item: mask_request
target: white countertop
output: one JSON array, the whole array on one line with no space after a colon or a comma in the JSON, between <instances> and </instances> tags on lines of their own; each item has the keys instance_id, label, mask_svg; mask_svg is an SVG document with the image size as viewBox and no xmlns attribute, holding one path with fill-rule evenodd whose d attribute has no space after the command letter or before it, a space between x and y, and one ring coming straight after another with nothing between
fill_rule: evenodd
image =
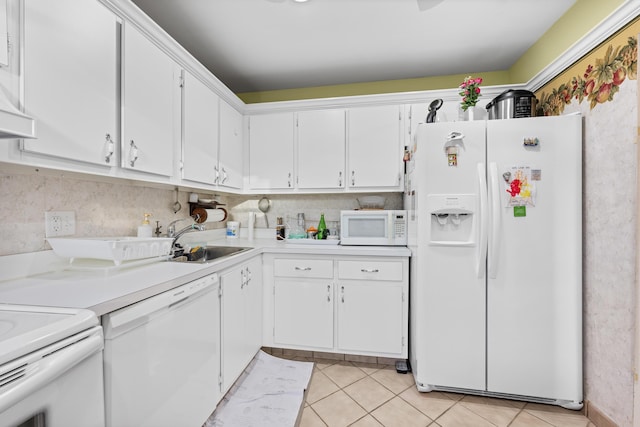
<instances>
[{"instance_id":1,"label":"white countertop","mask_svg":"<svg viewBox=\"0 0 640 427\"><path fill-rule=\"evenodd\" d=\"M176 287L209 274L218 272L262 253L282 253L319 255L380 256L410 257L410 250L405 247L373 247L305 244L278 241L274 238L270 239L223 239L200 242L211 245L250 247L254 249L208 263L185 263L166 261L161 261L139 266L114 269L100 269L92 270L61 267L66 265L64 259L58 259L57 267L51 271L32 274L28 269L15 273L21 276L0 278L0 303L58 307L83 308L92 310L99 316ZM0 269L16 263L25 264L24 260L32 260L34 255L25 254L0 257ZM50 250L34 256L50 260L56 257ZM198 242L198 234L193 232L190 240Z\"/></svg>"}]
</instances>

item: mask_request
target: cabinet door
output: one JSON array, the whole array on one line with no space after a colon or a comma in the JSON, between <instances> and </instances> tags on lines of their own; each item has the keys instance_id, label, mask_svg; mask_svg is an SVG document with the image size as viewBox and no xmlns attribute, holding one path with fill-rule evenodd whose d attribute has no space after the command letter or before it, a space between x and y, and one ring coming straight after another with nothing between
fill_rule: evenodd
<instances>
[{"instance_id":1,"label":"cabinet door","mask_svg":"<svg viewBox=\"0 0 640 427\"><path fill-rule=\"evenodd\" d=\"M274 283L275 288L274 303L274 343L287 346L299 346L329 349L333 349L333 284L329 280L297 279L276 279Z\"/></svg>"},{"instance_id":2,"label":"cabinet door","mask_svg":"<svg viewBox=\"0 0 640 427\"><path fill-rule=\"evenodd\" d=\"M396 354L401 354L403 350L403 288L401 283L393 283L358 281L340 281L337 297L338 311L338 328L337 345L339 350L351 352L370 352Z\"/></svg>"},{"instance_id":3,"label":"cabinet door","mask_svg":"<svg viewBox=\"0 0 640 427\"><path fill-rule=\"evenodd\" d=\"M22 148L28 151L110 167L117 163L114 151L117 134L117 26L116 17L96 0L27 0L24 4L24 100L26 113L36 119L38 140L24 140Z\"/></svg>"},{"instance_id":4,"label":"cabinet door","mask_svg":"<svg viewBox=\"0 0 640 427\"><path fill-rule=\"evenodd\" d=\"M243 183L243 135L242 131L243 123L243 117L241 113L222 100L220 100L220 126L219 153L219 175L218 184L225 187L237 189L242 189Z\"/></svg>"},{"instance_id":5,"label":"cabinet door","mask_svg":"<svg viewBox=\"0 0 640 427\"><path fill-rule=\"evenodd\" d=\"M183 89L184 93L183 116L183 145L182 174L183 179L210 184L216 184L216 170L218 162L218 96L200 81L185 71Z\"/></svg>"},{"instance_id":6,"label":"cabinet door","mask_svg":"<svg viewBox=\"0 0 640 427\"><path fill-rule=\"evenodd\" d=\"M223 380L222 393L224 394L246 367L242 356L246 347L244 302L243 291L245 276L244 266L239 266L228 270L221 275L222 300L221 309L221 320L222 376Z\"/></svg>"},{"instance_id":7,"label":"cabinet door","mask_svg":"<svg viewBox=\"0 0 640 427\"><path fill-rule=\"evenodd\" d=\"M168 56L130 24L126 23L123 27L122 100L123 116L122 167L171 177L173 170L173 111L174 101L173 97L174 87L174 63Z\"/></svg>"},{"instance_id":8,"label":"cabinet door","mask_svg":"<svg viewBox=\"0 0 640 427\"><path fill-rule=\"evenodd\" d=\"M333 189L344 188L345 146L346 137L345 132L345 110L322 110L320 111L309 111L299 112L296 119L298 142L297 167L297 187L303 189L310 189L329 188Z\"/></svg>"},{"instance_id":9,"label":"cabinet door","mask_svg":"<svg viewBox=\"0 0 640 427\"><path fill-rule=\"evenodd\" d=\"M222 318L222 366L223 378L222 393L226 392L250 362L262 345L262 259L258 257L245 264L234 267L221 274L222 300L221 308Z\"/></svg>"},{"instance_id":10,"label":"cabinet door","mask_svg":"<svg viewBox=\"0 0 640 427\"><path fill-rule=\"evenodd\" d=\"M249 183L250 189L293 189L293 166L294 132L293 113L275 113L273 114L258 115L250 117L249 144Z\"/></svg>"},{"instance_id":11,"label":"cabinet door","mask_svg":"<svg viewBox=\"0 0 640 427\"><path fill-rule=\"evenodd\" d=\"M245 314L247 319L245 333L247 340L245 355L248 364L262 346L262 332L263 314L262 287L263 283L262 278L262 262L261 257L257 257L250 262L245 267L245 272L246 276L244 289Z\"/></svg>"},{"instance_id":12,"label":"cabinet door","mask_svg":"<svg viewBox=\"0 0 640 427\"><path fill-rule=\"evenodd\" d=\"M377 188L402 189L402 154L403 150L401 134L401 106L376 106L370 107L351 108L348 112L348 172L347 181L350 188Z\"/></svg>"}]
</instances>

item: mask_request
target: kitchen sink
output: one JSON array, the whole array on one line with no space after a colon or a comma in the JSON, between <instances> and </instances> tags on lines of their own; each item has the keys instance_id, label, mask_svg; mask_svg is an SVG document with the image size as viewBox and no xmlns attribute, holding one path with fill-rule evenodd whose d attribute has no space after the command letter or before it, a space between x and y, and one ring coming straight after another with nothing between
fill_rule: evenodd
<instances>
[{"instance_id":1,"label":"kitchen sink","mask_svg":"<svg viewBox=\"0 0 640 427\"><path fill-rule=\"evenodd\" d=\"M206 263L246 251L253 248L247 247L212 246L204 246L183 255L172 258L172 261L177 262L189 262Z\"/></svg>"}]
</instances>

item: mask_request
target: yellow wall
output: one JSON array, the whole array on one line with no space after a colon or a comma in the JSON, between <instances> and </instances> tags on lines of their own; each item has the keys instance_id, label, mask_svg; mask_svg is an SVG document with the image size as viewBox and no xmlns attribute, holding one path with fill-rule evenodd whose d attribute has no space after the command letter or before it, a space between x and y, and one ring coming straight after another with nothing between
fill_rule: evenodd
<instances>
[{"instance_id":1,"label":"yellow wall","mask_svg":"<svg viewBox=\"0 0 640 427\"><path fill-rule=\"evenodd\" d=\"M575 5L571 8L508 70L481 73L484 85L496 85L525 83L543 69L571 46L575 42L580 39L624 2L624 0L577 0ZM338 85L255 92L247 92L236 94L246 103L255 103L349 96L456 88L468 74L475 75L481 74L470 69L468 73L444 76Z\"/></svg>"},{"instance_id":2,"label":"yellow wall","mask_svg":"<svg viewBox=\"0 0 640 427\"><path fill-rule=\"evenodd\" d=\"M624 0L579 0L519 59L515 63L509 71L511 83L526 83L549 64L562 55L569 47L589 33L593 28L622 4Z\"/></svg>"}]
</instances>

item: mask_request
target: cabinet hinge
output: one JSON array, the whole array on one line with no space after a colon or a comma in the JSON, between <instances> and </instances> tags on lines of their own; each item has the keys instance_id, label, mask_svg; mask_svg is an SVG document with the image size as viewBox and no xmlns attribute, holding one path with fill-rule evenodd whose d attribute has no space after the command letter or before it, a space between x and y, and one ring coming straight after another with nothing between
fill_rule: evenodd
<instances>
[{"instance_id":1,"label":"cabinet hinge","mask_svg":"<svg viewBox=\"0 0 640 427\"><path fill-rule=\"evenodd\" d=\"M405 337L402 337L402 341L401 339L402 343L402 347L406 346L405 345Z\"/></svg>"},{"instance_id":2,"label":"cabinet hinge","mask_svg":"<svg viewBox=\"0 0 640 427\"><path fill-rule=\"evenodd\" d=\"M184 88L185 82L184 78L185 77L181 76L179 78L179 86L180 88Z\"/></svg>"},{"instance_id":3,"label":"cabinet hinge","mask_svg":"<svg viewBox=\"0 0 640 427\"><path fill-rule=\"evenodd\" d=\"M223 379L222 374L219 374L218 381L219 387L221 388L223 383Z\"/></svg>"},{"instance_id":4,"label":"cabinet hinge","mask_svg":"<svg viewBox=\"0 0 640 427\"><path fill-rule=\"evenodd\" d=\"M223 295L223 288L224 287L220 286L219 287L218 295L220 299Z\"/></svg>"}]
</instances>

